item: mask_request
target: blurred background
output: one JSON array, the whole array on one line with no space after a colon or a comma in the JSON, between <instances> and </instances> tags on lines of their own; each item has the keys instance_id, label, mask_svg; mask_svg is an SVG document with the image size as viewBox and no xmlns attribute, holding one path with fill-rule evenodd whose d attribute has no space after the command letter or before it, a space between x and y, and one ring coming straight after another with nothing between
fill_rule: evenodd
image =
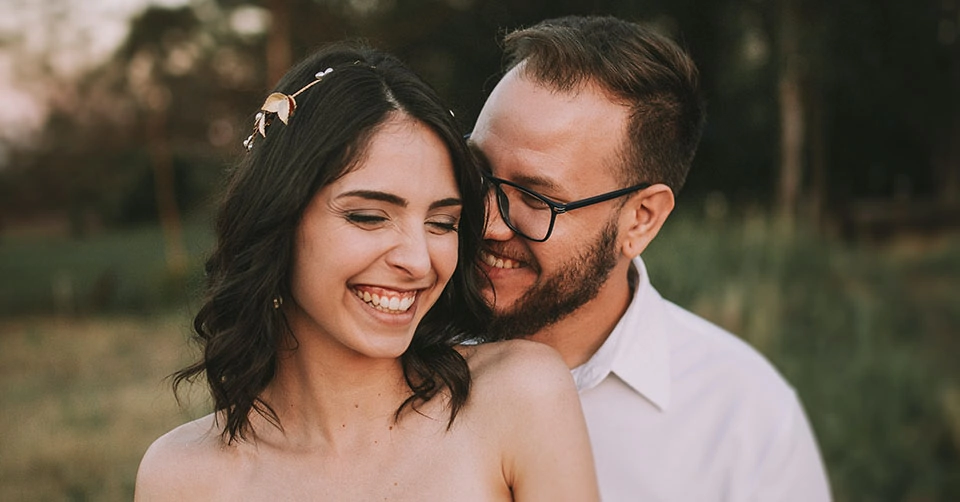
<instances>
[{"instance_id":1,"label":"blurred background","mask_svg":"<svg viewBox=\"0 0 960 502\"><path fill-rule=\"evenodd\" d=\"M468 131L502 68L498 42L504 31L565 14L610 14L652 25L686 46L700 66L709 114L703 142L675 213L645 256L655 285L665 296L738 334L766 354L798 390L817 433L837 501L960 501L960 11L958 0L526 0L0 0L0 424L0 500L129 500L139 457L152 440L179 423L208 412L202 387L176 403L164 378L196 355L188 341L191 316L197 305L203 259L212 246L211 214L224 172L237 160L257 107L289 65L327 41L359 37L399 55L439 90Z\"/></svg>"}]
</instances>

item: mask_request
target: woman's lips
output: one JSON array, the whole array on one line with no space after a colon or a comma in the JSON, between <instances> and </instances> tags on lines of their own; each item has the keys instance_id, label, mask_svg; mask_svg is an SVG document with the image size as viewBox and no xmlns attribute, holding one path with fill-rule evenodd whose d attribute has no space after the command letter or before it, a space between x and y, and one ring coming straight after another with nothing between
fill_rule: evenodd
<instances>
[{"instance_id":1,"label":"woman's lips","mask_svg":"<svg viewBox=\"0 0 960 502\"><path fill-rule=\"evenodd\" d=\"M389 313L405 313L415 302L419 290L402 291L392 290L380 287L362 286L356 286L352 288L356 296L369 305L381 311Z\"/></svg>"}]
</instances>

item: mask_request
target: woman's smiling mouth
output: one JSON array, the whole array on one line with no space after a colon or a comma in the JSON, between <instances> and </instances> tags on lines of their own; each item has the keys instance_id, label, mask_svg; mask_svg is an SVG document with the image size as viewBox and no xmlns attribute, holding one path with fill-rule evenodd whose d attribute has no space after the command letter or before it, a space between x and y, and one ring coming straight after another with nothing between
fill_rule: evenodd
<instances>
[{"instance_id":1,"label":"woman's smiling mouth","mask_svg":"<svg viewBox=\"0 0 960 502\"><path fill-rule=\"evenodd\" d=\"M369 305L383 312L392 313L404 313L414 304L419 290L405 291L396 291L377 287L360 286L353 288L354 294L359 298Z\"/></svg>"}]
</instances>

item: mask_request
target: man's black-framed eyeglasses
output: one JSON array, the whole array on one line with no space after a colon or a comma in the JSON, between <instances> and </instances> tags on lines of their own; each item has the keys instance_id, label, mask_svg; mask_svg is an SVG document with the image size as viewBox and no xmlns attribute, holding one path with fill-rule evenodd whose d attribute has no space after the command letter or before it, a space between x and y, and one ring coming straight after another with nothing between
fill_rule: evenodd
<instances>
[{"instance_id":1,"label":"man's black-framed eyeglasses","mask_svg":"<svg viewBox=\"0 0 960 502\"><path fill-rule=\"evenodd\" d=\"M504 223L514 232L522 237L535 242L545 242L552 233L557 215L606 201L618 198L649 187L651 183L644 183L567 203L556 202L530 189L509 181L484 174L482 179L495 189L498 208Z\"/></svg>"}]
</instances>

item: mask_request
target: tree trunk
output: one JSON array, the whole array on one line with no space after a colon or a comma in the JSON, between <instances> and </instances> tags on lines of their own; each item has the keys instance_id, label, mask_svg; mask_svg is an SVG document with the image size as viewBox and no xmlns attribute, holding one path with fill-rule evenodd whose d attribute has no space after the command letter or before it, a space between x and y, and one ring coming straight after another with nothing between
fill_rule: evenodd
<instances>
[{"instance_id":1,"label":"tree trunk","mask_svg":"<svg viewBox=\"0 0 960 502\"><path fill-rule=\"evenodd\" d=\"M940 173L939 193L939 197L942 202L947 205L954 205L960 203L960 110L954 116L952 131L948 140L949 150L938 169Z\"/></svg>"},{"instance_id":2,"label":"tree trunk","mask_svg":"<svg viewBox=\"0 0 960 502\"><path fill-rule=\"evenodd\" d=\"M814 225L822 228L829 208L830 196L827 163L827 137L823 90L822 84L811 82L808 88L808 122L807 133L809 148L808 162L810 171L810 177L808 209L810 220Z\"/></svg>"},{"instance_id":3,"label":"tree trunk","mask_svg":"<svg viewBox=\"0 0 960 502\"><path fill-rule=\"evenodd\" d=\"M952 110L949 130L945 133L944 153L938 160L936 168L939 187L939 199L946 205L960 204L960 101L955 94L952 98ZM950 67L950 80L954 88L960 87L960 40L953 40L952 55Z\"/></svg>"},{"instance_id":4,"label":"tree trunk","mask_svg":"<svg viewBox=\"0 0 960 502\"><path fill-rule=\"evenodd\" d=\"M165 256L168 270L174 277L181 277L185 274L187 262L186 252L183 240L180 214L177 206L173 164L168 135L166 131L166 118L167 112L163 110L150 111L147 121L147 137L149 153L154 170L155 180L155 195L165 246Z\"/></svg>"},{"instance_id":5,"label":"tree trunk","mask_svg":"<svg viewBox=\"0 0 960 502\"><path fill-rule=\"evenodd\" d=\"M803 170L803 154L805 147L805 128L803 78L800 36L800 16L798 0L782 0L780 4L780 73L778 85L778 94L780 114L780 166L777 195L777 209L782 222L789 230L795 223Z\"/></svg>"},{"instance_id":6,"label":"tree trunk","mask_svg":"<svg viewBox=\"0 0 960 502\"><path fill-rule=\"evenodd\" d=\"M280 79L288 70L292 63L291 30L291 0L268 0L268 6L271 16L271 24L268 32L266 62L267 60L267 88L273 88Z\"/></svg>"}]
</instances>

